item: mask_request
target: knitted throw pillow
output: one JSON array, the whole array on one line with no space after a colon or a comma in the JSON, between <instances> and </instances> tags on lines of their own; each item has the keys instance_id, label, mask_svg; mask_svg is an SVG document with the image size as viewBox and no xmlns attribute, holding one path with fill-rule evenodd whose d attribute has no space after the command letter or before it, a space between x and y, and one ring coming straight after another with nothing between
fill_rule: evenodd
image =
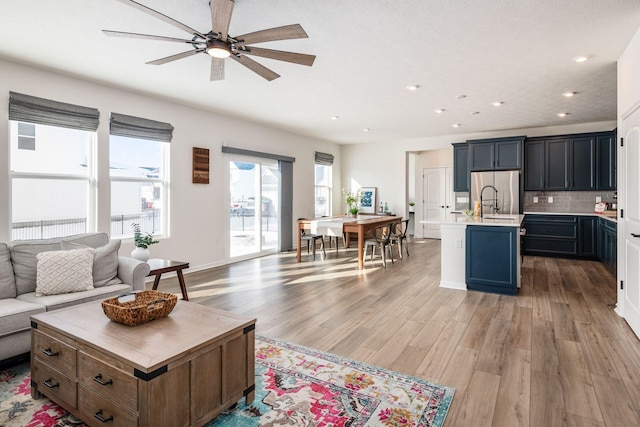
<instances>
[{"instance_id":1,"label":"knitted throw pillow","mask_svg":"<svg viewBox=\"0 0 640 427\"><path fill-rule=\"evenodd\" d=\"M78 249L65 251L52 251L42 252L36 255L37 259L36 296L52 295L83 291L93 289L93 275L92 275L94 252L93 248Z\"/></svg>"}]
</instances>

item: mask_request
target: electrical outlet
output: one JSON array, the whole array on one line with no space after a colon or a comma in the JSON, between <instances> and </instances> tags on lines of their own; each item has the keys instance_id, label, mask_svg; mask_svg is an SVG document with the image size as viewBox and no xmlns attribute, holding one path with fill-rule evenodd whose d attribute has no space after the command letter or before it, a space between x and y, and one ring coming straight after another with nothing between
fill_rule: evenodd
<instances>
[{"instance_id":1,"label":"electrical outlet","mask_svg":"<svg viewBox=\"0 0 640 427\"><path fill-rule=\"evenodd\" d=\"M553 202L553 198L554 197L550 196L548 198L548 203L552 204Z\"/></svg>"},{"instance_id":2,"label":"electrical outlet","mask_svg":"<svg viewBox=\"0 0 640 427\"><path fill-rule=\"evenodd\" d=\"M533 197L533 203L537 203L539 202L538 197Z\"/></svg>"},{"instance_id":3,"label":"electrical outlet","mask_svg":"<svg viewBox=\"0 0 640 427\"><path fill-rule=\"evenodd\" d=\"M462 248L462 239L460 238L456 238L455 241L455 245L454 243L455 248Z\"/></svg>"},{"instance_id":4,"label":"electrical outlet","mask_svg":"<svg viewBox=\"0 0 640 427\"><path fill-rule=\"evenodd\" d=\"M602 202L602 198L598 196L597 198L596 196L596 203L600 203Z\"/></svg>"}]
</instances>

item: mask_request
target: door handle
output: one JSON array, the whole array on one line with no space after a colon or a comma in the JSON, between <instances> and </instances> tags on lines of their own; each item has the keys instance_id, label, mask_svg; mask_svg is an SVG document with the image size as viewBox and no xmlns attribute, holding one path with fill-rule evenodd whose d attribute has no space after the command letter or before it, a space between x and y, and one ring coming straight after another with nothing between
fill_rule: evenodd
<instances>
[{"instance_id":1,"label":"door handle","mask_svg":"<svg viewBox=\"0 0 640 427\"><path fill-rule=\"evenodd\" d=\"M442 205L438 207L442 208L446 208L445 207L444 205Z\"/></svg>"},{"instance_id":2,"label":"door handle","mask_svg":"<svg viewBox=\"0 0 640 427\"><path fill-rule=\"evenodd\" d=\"M635 238L640 238L640 234L632 233L630 233L632 237L633 236Z\"/></svg>"}]
</instances>

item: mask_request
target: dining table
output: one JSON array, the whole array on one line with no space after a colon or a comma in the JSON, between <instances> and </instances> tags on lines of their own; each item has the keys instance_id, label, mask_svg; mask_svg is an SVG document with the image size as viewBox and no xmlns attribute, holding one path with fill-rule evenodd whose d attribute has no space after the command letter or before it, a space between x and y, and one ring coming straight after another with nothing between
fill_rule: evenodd
<instances>
[{"instance_id":1,"label":"dining table","mask_svg":"<svg viewBox=\"0 0 640 427\"><path fill-rule=\"evenodd\" d=\"M402 217L393 215L362 215L360 214L354 217L350 217L346 215L308 219L299 219L297 237L298 241L297 248L297 262L301 262L301 238L303 230L307 230L313 234L319 234L333 236L345 236L345 248L349 247L351 235L355 233L358 237L358 264L357 268L361 271L364 267L364 244L365 240L368 236L368 232L378 226L387 224L392 225L397 225L402 221Z\"/></svg>"}]
</instances>

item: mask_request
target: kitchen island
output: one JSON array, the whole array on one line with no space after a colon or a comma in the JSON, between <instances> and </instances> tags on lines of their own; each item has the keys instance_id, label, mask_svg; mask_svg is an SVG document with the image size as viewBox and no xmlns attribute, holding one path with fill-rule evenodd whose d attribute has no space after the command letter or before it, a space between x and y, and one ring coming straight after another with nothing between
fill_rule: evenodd
<instances>
[{"instance_id":1,"label":"kitchen island","mask_svg":"<svg viewBox=\"0 0 640 427\"><path fill-rule=\"evenodd\" d=\"M512 295L516 295L520 284L521 257L520 238L520 229L525 215L492 214L482 217L470 217L460 214L450 214L443 220L424 220L419 223L438 224L441 229L441 287L465 290L474 290Z\"/></svg>"}]
</instances>

